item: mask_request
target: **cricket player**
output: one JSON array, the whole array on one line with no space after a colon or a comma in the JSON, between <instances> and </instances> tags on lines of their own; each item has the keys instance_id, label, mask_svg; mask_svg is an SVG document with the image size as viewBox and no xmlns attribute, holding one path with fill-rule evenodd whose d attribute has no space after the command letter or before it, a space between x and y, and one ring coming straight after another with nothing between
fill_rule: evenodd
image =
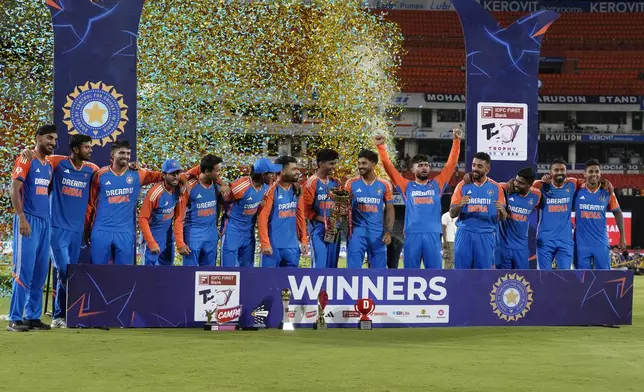
<instances>
[{"instance_id":1,"label":"cricket player","mask_svg":"<svg viewBox=\"0 0 644 392\"><path fill-rule=\"evenodd\" d=\"M391 241L391 236L395 218L392 187L389 182L377 177L374 169L378 162L378 154L369 150L362 150L358 156L358 169L360 176L347 181L345 189L352 194L349 234L347 254L347 268L361 268L366 254L370 268L387 268L387 247Z\"/></svg>"},{"instance_id":2,"label":"cricket player","mask_svg":"<svg viewBox=\"0 0 644 392\"><path fill-rule=\"evenodd\" d=\"M335 241L328 243L324 240L329 217L334 207L334 203L329 197L329 191L340 186L340 182L332 176L338 163L339 155L334 149L322 149L316 154L317 172L307 180L302 189L302 202L304 206L305 216L308 220L308 228L312 250L312 268L337 268L340 248L340 234L336 235Z\"/></svg>"},{"instance_id":3,"label":"cricket player","mask_svg":"<svg viewBox=\"0 0 644 392\"><path fill-rule=\"evenodd\" d=\"M262 256L261 267L298 267L301 253L308 254L308 241L306 233L306 225L303 206L299 203L299 198L294 190L293 184L297 181L296 159L290 156L281 156L274 162L282 166L278 179L267 191L263 200L263 204L258 216L258 227Z\"/></svg>"},{"instance_id":4,"label":"cricket player","mask_svg":"<svg viewBox=\"0 0 644 392\"><path fill-rule=\"evenodd\" d=\"M35 153L37 158L28 160L21 156L16 159L12 175L11 199L14 210L13 229L13 282L9 318L8 331L17 332L32 330L49 330L50 326L41 322L43 290L49 266L51 225L50 216L49 186L52 179L52 167L46 158L53 153L57 140L56 128L53 124L39 127L35 134L36 142Z\"/></svg>"},{"instance_id":5,"label":"cricket player","mask_svg":"<svg viewBox=\"0 0 644 392\"><path fill-rule=\"evenodd\" d=\"M467 185L463 180L458 184L451 199L450 214L452 218L458 217L456 237L454 246L455 250L455 269L491 269L495 261L494 253L497 241L496 239L497 221L506 219L507 215L505 198L503 190L500 185L487 177L490 170L490 155L479 151L474 157L472 163L472 173L473 183Z\"/></svg>"},{"instance_id":6,"label":"cricket player","mask_svg":"<svg viewBox=\"0 0 644 392\"><path fill-rule=\"evenodd\" d=\"M131 145L126 139L111 143L111 166L99 169L93 177L90 190L89 204L85 221L85 235L91 248L90 251L92 264L107 264L112 259L114 264L130 265L135 263L135 236L134 215L139 194L142 186L162 181L162 173L145 169L133 170L128 169L131 153Z\"/></svg>"},{"instance_id":7,"label":"cricket player","mask_svg":"<svg viewBox=\"0 0 644 392\"><path fill-rule=\"evenodd\" d=\"M404 268L420 268L422 259L426 269L442 269L441 244L442 227L441 222L441 196L456 168L460 151L460 142L463 132L459 129L453 129L454 138L448 161L438 176L429 180L430 167L428 158L424 155L416 155L411 162L415 181L406 180L396 169L389 159L386 149L384 136L376 136L375 140L380 158L387 173L394 185L402 195L405 205L404 232L405 232L404 255Z\"/></svg>"},{"instance_id":8,"label":"cricket player","mask_svg":"<svg viewBox=\"0 0 644 392\"><path fill-rule=\"evenodd\" d=\"M238 179L231 184L231 196L224 199L228 204L222 230L221 259L221 265L225 267L254 267L255 251L255 221L265 195L274 178L274 172L281 172L282 166L274 163L267 158L261 158L254 162L250 175Z\"/></svg>"},{"instance_id":9,"label":"cricket player","mask_svg":"<svg viewBox=\"0 0 644 392\"><path fill-rule=\"evenodd\" d=\"M500 265L500 269L529 269L529 257L528 234L529 227L528 216L539 206L541 198L541 193L539 189L531 188L537 174L533 168L527 167L518 171L514 183L514 192L506 194L506 198L509 212L507 220L499 222L499 241L498 245L501 260Z\"/></svg>"},{"instance_id":10,"label":"cricket player","mask_svg":"<svg viewBox=\"0 0 644 392\"><path fill-rule=\"evenodd\" d=\"M208 154L201 159L198 177L190 180L180 199L178 210L174 225L174 232L179 254L183 255L183 266L215 266L217 258L217 249L219 237L217 226L220 205L222 197L217 184L221 170L222 159L216 155Z\"/></svg>"},{"instance_id":11,"label":"cricket player","mask_svg":"<svg viewBox=\"0 0 644 392\"><path fill-rule=\"evenodd\" d=\"M585 182L576 193L574 201L574 206L576 214L576 227L575 232L577 269L598 269L607 270L611 269L610 258L610 249L606 221L606 211L613 212L620 234L620 249L624 249L626 245L623 215L614 193L600 187L601 172L599 161L592 159L586 162L584 174Z\"/></svg>"},{"instance_id":12,"label":"cricket player","mask_svg":"<svg viewBox=\"0 0 644 392\"><path fill-rule=\"evenodd\" d=\"M181 189L179 187L179 178L183 169L175 159L167 159L162 166L162 175L163 181L155 185L147 192L141 208L138 220L145 244L144 260L146 265L173 265L174 259L174 244L172 233L172 224L174 216L178 212Z\"/></svg>"},{"instance_id":13,"label":"cricket player","mask_svg":"<svg viewBox=\"0 0 644 392\"><path fill-rule=\"evenodd\" d=\"M92 176L99 168L94 164L90 162L92 151L92 139L88 136L80 134L70 136L69 143L71 156L52 155L48 159L53 167L53 178L50 195L52 224L51 247L51 254L58 276L52 326L54 328L66 328L66 292L67 270L68 264L77 264L82 246L85 215L88 203Z\"/></svg>"}]
</instances>

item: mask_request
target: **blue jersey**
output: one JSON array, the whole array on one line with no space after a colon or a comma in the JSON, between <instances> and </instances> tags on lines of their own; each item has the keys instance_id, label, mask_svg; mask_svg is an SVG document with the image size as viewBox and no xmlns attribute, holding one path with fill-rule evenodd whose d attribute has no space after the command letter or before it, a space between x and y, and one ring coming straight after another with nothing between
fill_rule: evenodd
<instances>
[{"instance_id":1,"label":"blue jersey","mask_svg":"<svg viewBox=\"0 0 644 392\"><path fill-rule=\"evenodd\" d=\"M24 184L20 191L23 207L23 211L28 214L48 220L50 219L49 186L52 178L52 165L47 161L42 161L37 158L29 160L22 157L18 157L15 163L12 175L12 179L20 181Z\"/></svg>"},{"instance_id":2,"label":"blue jersey","mask_svg":"<svg viewBox=\"0 0 644 392\"><path fill-rule=\"evenodd\" d=\"M497 230L498 214L495 202L499 201L505 206L506 202L504 192L499 184L488 178L481 184L474 183L465 184L462 180L457 186L452 197L451 202L452 206L459 204L462 198L466 196L470 197L469 203L461 208L457 223L458 230L468 231L475 233L495 233Z\"/></svg>"},{"instance_id":3,"label":"blue jersey","mask_svg":"<svg viewBox=\"0 0 644 392\"><path fill-rule=\"evenodd\" d=\"M179 213L175 223L175 235L177 244L180 248L187 242L195 240L211 240L216 242L218 239L218 233L217 224L220 193L216 184L205 185L195 179L189 181L188 185L181 196Z\"/></svg>"},{"instance_id":4,"label":"blue jersey","mask_svg":"<svg viewBox=\"0 0 644 392\"><path fill-rule=\"evenodd\" d=\"M112 232L123 232L135 234L134 220L134 216L138 198L142 186L161 181L163 173L144 170L126 170L118 175L109 166L101 169L94 174L91 185L89 207L87 211L86 226L96 230Z\"/></svg>"},{"instance_id":5,"label":"blue jersey","mask_svg":"<svg viewBox=\"0 0 644 392\"><path fill-rule=\"evenodd\" d=\"M334 207L334 203L329 197L329 191L339 186L339 180L329 177L325 181L321 179L316 175L312 175L307 181L303 187L302 192L302 196L304 205L305 217L310 220L312 220L317 216L327 217L330 216L330 210Z\"/></svg>"},{"instance_id":6,"label":"blue jersey","mask_svg":"<svg viewBox=\"0 0 644 392\"><path fill-rule=\"evenodd\" d=\"M179 189L167 189L164 183L157 183L147 193L142 205L138 220L144 240L149 247L160 242L164 243L168 238L175 213L178 209L179 197L180 199Z\"/></svg>"},{"instance_id":7,"label":"blue jersey","mask_svg":"<svg viewBox=\"0 0 644 392\"><path fill-rule=\"evenodd\" d=\"M69 157L63 156L51 156L49 159L53 167L53 176L52 189L50 198L51 204L51 208L52 226L75 232L82 232L84 229L85 216L89 199L90 185L93 173L97 171L98 167L94 164L90 162L83 162L80 168L76 168Z\"/></svg>"},{"instance_id":8,"label":"blue jersey","mask_svg":"<svg viewBox=\"0 0 644 392\"><path fill-rule=\"evenodd\" d=\"M575 228L575 237L577 245L591 247L609 247L609 241L606 220L606 211L615 212L620 210L619 204L614 194L609 193L607 190L599 189L592 191L584 184L576 193L574 201L576 230Z\"/></svg>"},{"instance_id":9,"label":"blue jersey","mask_svg":"<svg viewBox=\"0 0 644 392\"><path fill-rule=\"evenodd\" d=\"M509 212L506 220L499 223L499 242L501 247L507 249L528 249L528 235L529 225L528 216L538 207L541 197L541 193L538 189L532 188L527 195L524 196L516 192L511 194L506 197Z\"/></svg>"},{"instance_id":10,"label":"blue jersey","mask_svg":"<svg viewBox=\"0 0 644 392\"><path fill-rule=\"evenodd\" d=\"M262 184L257 189L254 185L252 181L249 177L242 177L231 184L232 201L229 204L226 210L223 232L229 235L233 233L247 237L251 235L253 231L257 213L265 195L268 189L268 185Z\"/></svg>"},{"instance_id":11,"label":"blue jersey","mask_svg":"<svg viewBox=\"0 0 644 392\"><path fill-rule=\"evenodd\" d=\"M292 185L285 189L276 182L269 187L264 198L261 210L258 216L258 225L260 242L263 249L269 248L280 249L296 249L299 247L298 240L302 243L307 243L306 229L306 225L302 206L299 202L299 197L295 195Z\"/></svg>"},{"instance_id":12,"label":"blue jersey","mask_svg":"<svg viewBox=\"0 0 644 392\"><path fill-rule=\"evenodd\" d=\"M535 181L533 187L541 189L542 199L539 210L539 221L537 233L537 238L539 242L552 242L550 241L572 243L572 228L571 215L574 197L577 186L577 180L573 178L566 179L561 187L557 187L549 184L545 184L540 181Z\"/></svg>"},{"instance_id":13,"label":"blue jersey","mask_svg":"<svg viewBox=\"0 0 644 392\"><path fill-rule=\"evenodd\" d=\"M351 206L350 227L351 235L370 236L377 236L381 235L384 229L384 210L386 205L393 203L393 193L390 183L379 178L374 179L371 183L366 183L362 177L356 177L346 182L345 189L352 194Z\"/></svg>"}]
</instances>

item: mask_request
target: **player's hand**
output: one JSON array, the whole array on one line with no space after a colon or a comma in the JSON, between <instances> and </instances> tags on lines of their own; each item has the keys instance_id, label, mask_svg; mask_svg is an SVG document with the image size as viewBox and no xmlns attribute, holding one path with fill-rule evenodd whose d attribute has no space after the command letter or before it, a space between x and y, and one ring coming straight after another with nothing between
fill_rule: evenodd
<instances>
[{"instance_id":1,"label":"player's hand","mask_svg":"<svg viewBox=\"0 0 644 392\"><path fill-rule=\"evenodd\" d=\"M446 250L448 249L448 244L447 242L443 242L442 247L445 251Z\"/></svg>"},{"instance_id":2,"label":"player's hand","mask_svg":"<svg viewBox=\"0 0 644 392\"><path fill-rule=\"evenodd\" d=\"M455 128L452 130L454 139L462 139L463 133L463 131L459 128Z\"/></svg>"},{"instance_id":3,"label":"player's hand","mask_svg":"<svg viewBox=\"0 0 644 392\"><path fill-rule=\"evenodd\" d=\"M182 246L178 247L178 253L183 256L187 256L188 255L191 253L191 249L186 245L184 246Z\"/></svg>"},{"instance_id":4,"label":"player's hand","mask_svg":"<svg viewBox=\"0 0 644 392\"><path fill-rule=\"evenodd\" d=\"M618 248L620 251L624 251L625 250L627 246L625 237L624 236L620 236L620 242Z\"/></svg>"},{"instance_id":5,"label":"player's hand","mask_svg":"<svg viewBox=\"0 0 644 392\"><path fill-rule=\"evenodd\" d=\"M471 173L465 173L463 179L464 184L472 184L472 177Z\"/></svg>"},{"instance_id":6,"label":"player's hand","mask_svg":"<svg viewBox=\"0 0 644 392\"><path fill-rule=\"evenodd\" d=\"M545 174L542 178L542 182L548 184L552 184L552 176L549 174Z\"/></svg>"},{"instance_id":7,"label":"player's hand","mask_svg":"<svg viewBox=\"0 0 644 392\"><path fill-rule=\"evenodd\" d=\"M515 179L510 179L506 184L506 190L508 194L516 193L515 192Z\"/></svg>"},{"instance_id":8,"label":"player's hand","mask_svg":"<svg viewBox=\"0 0 644 392\"><path fill-rule=\"evenodd\" d=\"M220 192L224 198L226 198L230 197L231 193L231 190L229 184L224 183L224 184L219 185L219 188Z\"/></svg>"},{"instance_id":9,"label":"player's hand","mask_svg":"<svg viewBox=\"0 0 644 392\"><path fill-rule=\"evenodd\" d=\"M84 242L89 246L91 246L91 231L85 231L83 236L84 238Z\"/></svg>"},{"instance_id":10,"label":"player's hand","mask_svg":"<svg viewBox=\"0 0 644 392\"><path fill-rule=\"evenodd\" d=\"M142 169L144 167L138 162L130 162L128 165L128 169L130 170L137 171Z\"/></svg>"},{"instance_id":11,"label":"player's hand","mask_svg":"<svg viewBox=\"0 0 644 392\"><path fill-rule=\"evenodd\" d=\"M500 211L505 209L505 208L504 204L500 201L496 201L495 206L496 204L496 209Z\"/></svg>"},{"instance_id":12,"label":"player's hand","mask_svg":"<svg viewBox=\"0 0 644 392\"><path fill-rule=\"evenodd\" d=\"M21 153L21 157L28 161L30 161L37 157L34 150L26 149L24 149Z\"/></svg>"},{"instance_id":13,"label":"player's hand","mask_svg":"<svg viewBox=\"0 0 644 392\"><path fill-rule=\"evenodd\" d=\"M377 135L374 137L374 141L376 145L377 146L385 144L385 137L382 135Z\"/></svg>"},{"instance_id":14,"label":"player's hand","mask_svg":"<svg viewBox=\"0 0 644 392\"><path fill-rule=\"evenodd\" d=\"M309 247L308 244L304 243L300 245L301 254L304 255L308 255L309 251Z\"/></svg>"},{"instance_id":15,"label":"player's hand","mask_svg":"<svg viewBox=\"0 0 644 392\"><path fill-rule=\"evenodd\" d=\"M161 252L160 247L156 244L153 245L148 248L148 249L151 254L160 254Z\"/></svg>"},{"instance_id":16,"label":"player's hand","mask_svg":"<svg viewBox=\"0 0 644 392\"><path fill-rule=\"evenodd\" d=\"M31 228L29 223L24 216L19 218L19 232L22 236L26 237L30 237L31 233Z\"/></svg>"},{"instance_id":17,"label":"player's hand","mask_svg":"<svg viewBox=\"0 0 644 392\"><path fill-rule=\"evenodd\" d=\"M385 245L389 245L391 242L391 233L387 232L386 232L383 234L382 241Z\"/></svg>"},{"instance_id":18,"label":"player's hand","mask_svg":"<svg viewBox=\"0 0 644 392\"><path fill-rule=\"evenodd\" d=\"M261 252L263 255L272 256L273 254L273 252L271 247L261 248Z\"/></svg>"},{"instance_id":19,"label":"player's hand","mask_svg":"<svg viewBox=\"0 0 644 392\"><path fill-rule=\"evenodd\" d=\"M297 183L294 183L293 186L294 195L298 197L302 194L302 188L301 184Z\"/></svg>"},{"instance_id":20,"label":"player's hand","mask_svg":"<svg viewBox=\"0 0 644 392\"><path fill-rule=\"evenodd\" d=\"M465 195L467 196L462 197L460 203L459 201L459 206L462 207L467 204L468 204L470 200L470 196Z\"/></svg>"},{"instance_id":21,"label":"player's hand","mask_svg":"<svg viewBox=\"0 0 644 392\"><path fill-rule=\"evenodd\" d=\"M612 194L614 193L614 188L611 182L605 179L601 179L600 182L600 188L607 191Z\"/></svg>"}]
</instances>

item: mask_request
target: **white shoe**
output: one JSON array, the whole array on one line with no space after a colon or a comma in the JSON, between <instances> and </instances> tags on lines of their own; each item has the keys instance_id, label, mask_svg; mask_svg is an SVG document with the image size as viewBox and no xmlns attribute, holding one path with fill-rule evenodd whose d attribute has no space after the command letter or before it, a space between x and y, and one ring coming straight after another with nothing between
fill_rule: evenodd
<instances>
[{"instance_id":1,"label":"white shoe","mask_svg":"<svg viewBox=\"0 0 644 392\"><path fill-rule=\"evenodd\" d=\"M53 320L51 324L51 328L66 328L66 323L65 319L61 318L57 318Z\"/></svg>"}]
</instances>

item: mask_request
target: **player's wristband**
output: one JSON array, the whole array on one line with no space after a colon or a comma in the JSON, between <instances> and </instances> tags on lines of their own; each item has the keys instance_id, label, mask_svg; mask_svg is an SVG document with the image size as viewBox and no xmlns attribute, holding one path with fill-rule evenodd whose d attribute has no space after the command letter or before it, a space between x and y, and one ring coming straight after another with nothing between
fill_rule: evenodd
<instances>
[{"instance_id":1,"label":"player's wristband","mask_svg":"<svg viewBox=\"0 0 644 392\"><path fill-rule=\"evenodd\" d=\"M385 228L384 233L392 234L391 231L391 230L386 229Z\"/></svg>"}]
</instances>

